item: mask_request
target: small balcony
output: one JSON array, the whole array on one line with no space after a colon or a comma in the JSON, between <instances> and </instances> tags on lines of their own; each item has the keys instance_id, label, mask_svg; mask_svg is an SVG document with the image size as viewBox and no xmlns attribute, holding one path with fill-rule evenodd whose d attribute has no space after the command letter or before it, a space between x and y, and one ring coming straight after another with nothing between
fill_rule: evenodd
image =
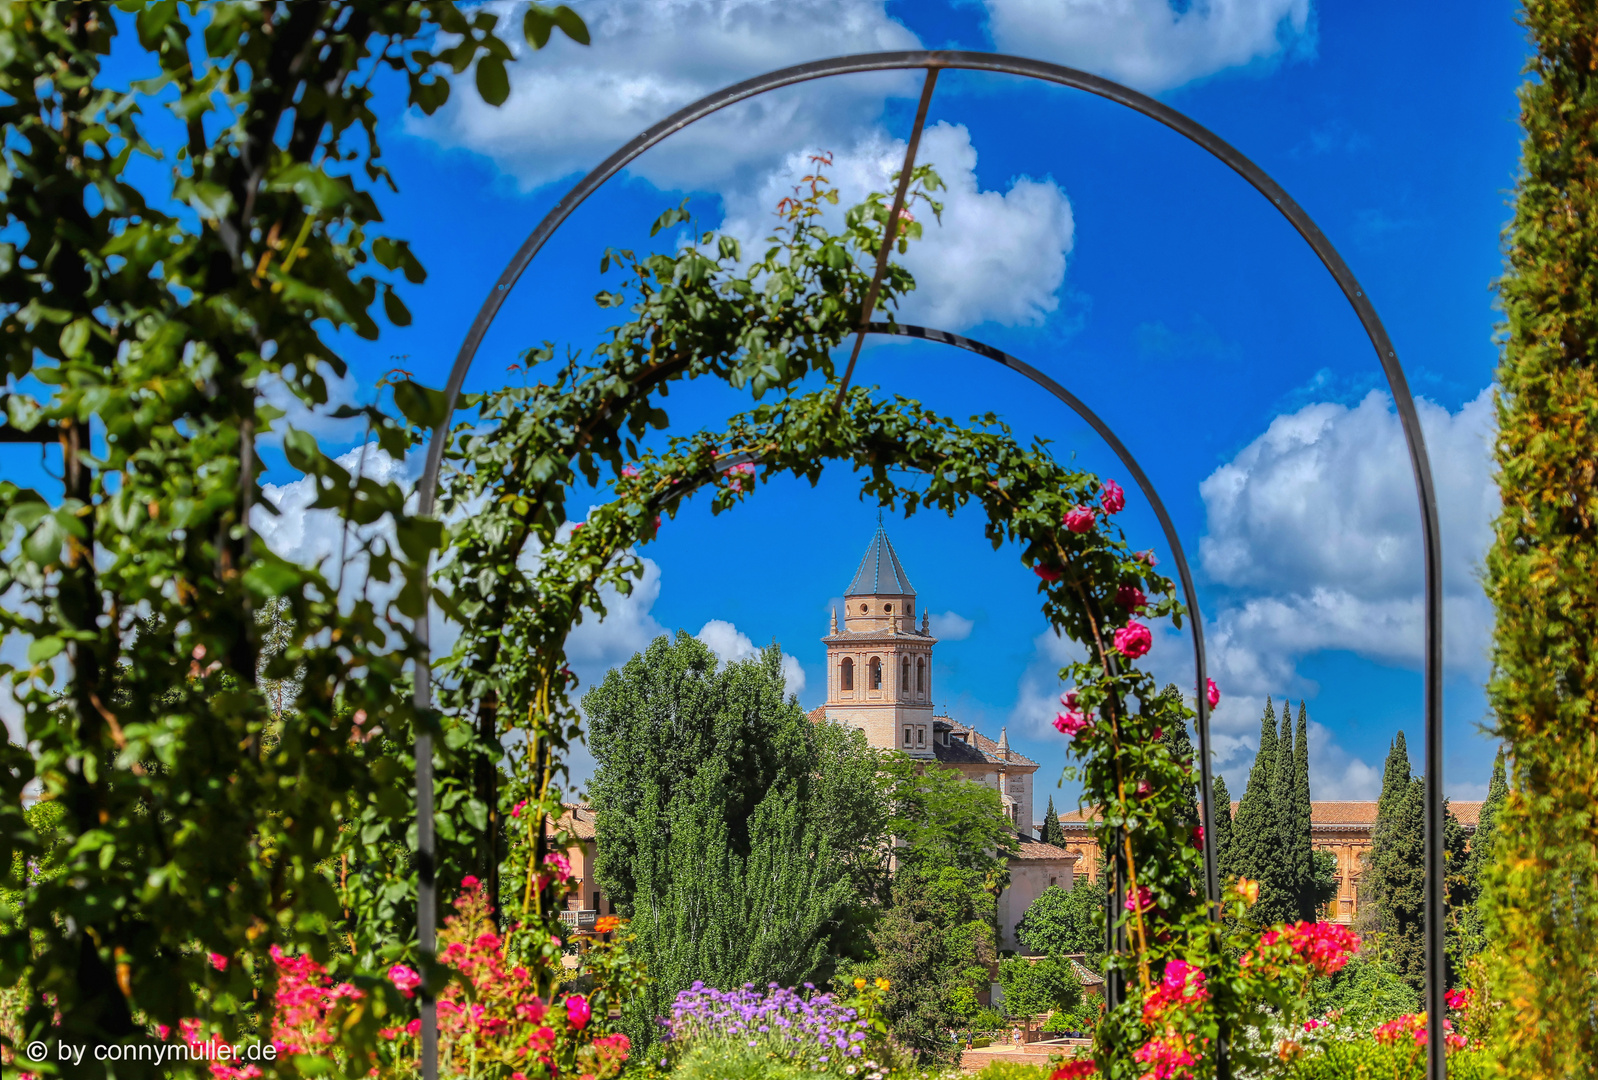
<instances>
[{"instance_id":1,"label":"small balcony","mask_svg":"<svg viewBox=\"0 0 1598 1080\"><path fill-rule=\"evenodd\" d=\"M559 917L562 922L576 930L592 930L600 914L597 909L569 909L559 912Z\"/></svg>"}]
</instances>

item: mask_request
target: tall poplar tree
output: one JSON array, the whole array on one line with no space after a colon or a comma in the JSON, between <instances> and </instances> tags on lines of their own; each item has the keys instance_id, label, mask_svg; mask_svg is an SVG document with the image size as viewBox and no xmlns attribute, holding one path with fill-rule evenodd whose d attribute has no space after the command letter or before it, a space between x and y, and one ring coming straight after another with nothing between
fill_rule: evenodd
<instances>
[{"instance_id":1,"label":"tall poplar tree","mask_svg":"<svg viewBox=\"0 0 1598 1080\"><path fill-rule=\"evenodd\" d=\"M1271 790L1277 751L1276 717L1273 702L1269 698L1261 721L1260 742L1245 791L1234 820L1228 862L1224 867L1228 877L1242 877L1261 882L1262 904L1268 895L1270 885L1266 873L1277 852L1277 831L1271 803Z\"/></svg>"},{"instance_id":2,"label":"tall poplar tree","mask_svg":"<svg viewBox=\"0 0 1598 1080\"><path fill-rule=\"evenodd\" d=\"M1494 997L1514 1005L1501 1011L1496 1052L1506 1076L1598 1076L1598 1029L1591 1010L1598 991L1598 814L1598 628L1598 374L1598 8L1588 0L1523 0L1522 22L1533 50L1519 98L1526 137L1499 294L1504 317L1494 448L1503 507L1486 561L1486 587L1496 614L1489 696L1512 766L1510 792L1498 819L1496 852L1487 892L1487 927L1499 946L1490 950Z\"/></svg>"},{"instance_id":3,"label":"tall poplar tree","mask_svg":"<svg viewBox=\"0 0 1598 1080\"><path fill-rule=\"evenodd\" d=\"M1312 810L1309 780L1309 752L1307 734L1307 705L1301 701L1297 719L1294 753L1291 850L1293 858L1293 871L1297 885L1298 914L1301 919L1314 920L1319 905L1330 897L1323 896L1316 870L1316 859L1312 839Z\"/></svg>"},{"instance_id":4,"label":"tall poplar tree","mask_svg":"<svg viewBox=\"0 0 1598 1080\"><path fill-rule=\"evenodd\" d=\"M1223 776L1216 774L1213 779L1213 786L1215 802L1214 810L1215 842L1217 861L1223 881L1228 876L1231 856L1233 825L1230 795Z\"/></svg>"}]
</instances>

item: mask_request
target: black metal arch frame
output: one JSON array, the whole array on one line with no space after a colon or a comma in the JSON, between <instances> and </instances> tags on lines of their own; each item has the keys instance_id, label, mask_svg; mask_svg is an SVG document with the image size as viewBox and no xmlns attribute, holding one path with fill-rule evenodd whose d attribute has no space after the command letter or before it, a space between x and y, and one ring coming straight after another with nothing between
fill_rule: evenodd
<instances>
[{"instance_id":1,"label":"black metal arch frame","mask_svg":"<svg viewBox=\"0 0 1598 1080\"><path fill-rule=\"evenodd\" d=\"M690 125L730 105L779 88L837 75L896 70L923 70L926 75L877 266L843 382L848 384L866 332L897 333L965 348L1018 371L1078 413L1118 453L1155 510L1179 570L1194 644L1206 888L1210 900L1218 900L1206 670L1202 620L1186 557L1167 513L1144 473L1109 427L1059 383L1019 360L982 343L937 330L869 322L939 71L966 70L1016 75L1086 91L1155 120L1209 152L1265 196L1301 236L1331 274L1365 330L1387 380L1408 448L1421 516L1425 578L1424 664L1425 892L1429 1080L1446 1077L1446 1049L1441 1029L1444 1010L1442 731L1442 639L1441 544L1433 478L1415 405L1395 350L1371 302L1339 254L1305 211L1271 178L1244 155L1192 119L1154 99L1106 79L1060 65L1008 55L958 51L905 51L853 55L788 67L727 87L692 103L639 134L575 184L527 237L491 289L466 335L444 390L450 407L432 435L419 491L418 513L432 514L450 418L472 361L512 287L552 235L585 200L642 153ZM416 740L419 947L424 961L432 961L436 947L437 905L431 735L423 733ZM429 988L423 984L422 1067L428 1080L437 1077L436 1009ZM432 708L426 615L417 622L423 653L416 667L415 704L422 713Z\"/></svg>"}]
</instances>

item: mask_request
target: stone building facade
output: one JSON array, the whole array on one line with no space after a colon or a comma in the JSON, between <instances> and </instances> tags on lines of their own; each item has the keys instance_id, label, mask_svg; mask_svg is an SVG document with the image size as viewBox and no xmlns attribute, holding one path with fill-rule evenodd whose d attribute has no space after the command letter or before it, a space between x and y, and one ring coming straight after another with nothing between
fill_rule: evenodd
<instances>
[{"instance_id":1,"label":"stone building facade","mask_svg":"<svg viewBox=\"0 0 1598 1080\"><path fill-rule=\"evenodd\" d=\"M994 788L1017 834L1020 851L1009 863L1010 883L997 900L1001 949L1019 949L1014 929L1034 900L1051 884L1071 888L1078 855L1042 842L1033 823L1033 787L1039 764L1011 748L1004 728L996 742L953 717L933 715L933 638L926 611L918 611L917 595L884 529L880 525L843 597L844 618L840 628L835 610L829 633L822 639L827 649L827 702L810 713L812 720L838 722L864 731L869 745L958 770L973 782Z\"/></svg>"},{"instance_id":2,"label":"stone building facade","mask_svg":"<svg viewBox=\"0 0 1598 1080\"><path fill-rule=\"evenodd\" d=\"M1311 801L1311 841L1314 849L1334 852L1337 858L1337 894L1324 913L1326 918L1339 923L1351 924L1357 915L1358 901L1357 887L1363 864L1361 859L1370 850L1377 803L1357 801ZM1091 832L1094 815L1092 811L1076 811L1059 816L1067 850L1081 857L1080 869L1089 880L1097 879L1099 852ZM1449 801L1449 807L1467 833L1474 833L1482 804L1478 801ZM1239 803L1233 802L1230 807L1234 816Z\"/></svg>"}]
</instances>

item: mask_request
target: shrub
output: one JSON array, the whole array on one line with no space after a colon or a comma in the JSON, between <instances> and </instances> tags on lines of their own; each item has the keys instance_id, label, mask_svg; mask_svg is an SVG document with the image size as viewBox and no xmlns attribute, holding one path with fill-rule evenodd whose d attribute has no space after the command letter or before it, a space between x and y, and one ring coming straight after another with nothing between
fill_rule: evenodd
<instances>
[{"instance_id":1,"label":"shrub","mask_svg":"<svg viewBox=\"0 0 1598 1080\"><path fill-rule=\"evenodd\" d=\"M1368 1031L1377 1025L1407 1013L1417 1012L1421 1007L1420 997L1391 964L1355 955L1343 969L1326 978L1317 979L1313 985L1312 1011L1321 1017L1336 1012L1354 1029Z\"/></svg>"},{"instance_id":2,"label":"shrub","mask_svg":"<svg viewBox=\"0 0 1598 1080\"><path fill-rule=\"evenodd\" d=\"M772 1067L855 1077L883 1071L897 1062L877 1013L889 983L880 979L875 985L858 978L855 995L845 999L831 993L807 994L771 983L763 994L751 984L727 992L698 983L678 994L665 1025L666 1061L676 1057L682 1070L692 1057L692 1068L705 1077L740 1075L718 1072L711 1060L720 1054L729 1060L728 1068L753 1068L760 1062L770 1062Z\"/></svg>"},{"instance_id":3,"label":"shrub","mask_svg":"<svg viewBox=\"0 0 1598 1080\"><path fill-rule=\"evenodd\" d=\"M1015 956L1000 963L999 980L1003 989L1005 1009L1013 1017L1031 1016L1060 1009L1071 1010L1082 1000L1082 986L1069 961L1060 956L1050 956L1035 960Z\"/></svg>"},{"instance_id":4,"label":"shrub","mask_svg":"<svg viewBox=\"0 0 1598 1080\"><path fill-rule=\"evenodd\" d=\"M993 1061L974 1074L975 1080L1048 1080L1051 1070L1047 1065L1034 1065L1011 1061Z\"/></svg>"}]
</instances>

